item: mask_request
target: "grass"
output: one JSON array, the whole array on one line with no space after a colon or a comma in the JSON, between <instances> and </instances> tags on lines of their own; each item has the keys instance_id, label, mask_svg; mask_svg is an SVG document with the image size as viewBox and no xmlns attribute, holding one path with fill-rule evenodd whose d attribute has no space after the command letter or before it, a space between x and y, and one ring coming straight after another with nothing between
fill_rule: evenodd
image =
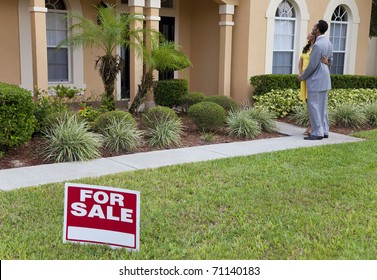
<instances>
[{"instance_id":1,"label":"grass","mask_svg":"<svg viewBox=\"0 0 377 280\"><path fill-rule=\"evenodd\" d=\"M369 140L361 142L306 148L198 163L131 172L97 178L81 179L80 183L132 189L141 191L141 229L140 252L131 253L125 250L114 250L104 246L62 244L64 184L52 184L0 193L0 259L100 259L121 260L134 259L140 260L165 259L312 259L375 259L377 255L377 152L377 130L356 134Z\"/></svg>"}]
</instances>

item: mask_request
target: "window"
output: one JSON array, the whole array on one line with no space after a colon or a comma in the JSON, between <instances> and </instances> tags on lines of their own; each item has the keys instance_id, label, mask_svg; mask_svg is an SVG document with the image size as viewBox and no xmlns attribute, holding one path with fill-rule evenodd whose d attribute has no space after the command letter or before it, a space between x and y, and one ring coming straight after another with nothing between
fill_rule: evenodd
<instances>
[{"instance_id":1,"label":"window","mask_svg":"<svg viewBox=\"0 0 377 280\"><path fill-rule=\"evenodd\" d=\"M333 45L333 59L331 67L331 74L344 74L344 70L346 49L347 34L348 24L348 16L347 11L343 6L338 6L335 10L333 14L331 19L330 34L330 40Z\"/></svg>"},{"instance_id":2,"label":"window","mask_svg":"<svg viewBox=\"0 0 377 280\"><path fill-rule=\"evenodd\" d=\"M285 0L281 2L276 11L275 18L274 38L273 59L273 63L272 74L291 74L293 65L295 34L295 25L296 21L294 8L289 2Z\"/></svg>"},{"instance_id":3,"label":"window","mask_svg":"<svg viewBox=\"0 0 377 280\"><path fill-rule=\"evenodd\" d=\"M48 66L48 82L69 82L69 59L70 53L68 47L64 46L58 49L57 50L57 45L63 40L67 38L68 30L68 25L66 17L67 13L66 6L64 1L58 0L45 0L45 4L48 11L46 18L47 36L47 44Z\"/></svg>"},{"instance_id":4,"label":"window","mask_svg":"<svg viewBox=\"0 0 377 280\"><path fill-rule=\"evenodd\" d=\"M173 8L173 0L161 0L161 7L164 8Z\"/></svg>"}]
</instances>

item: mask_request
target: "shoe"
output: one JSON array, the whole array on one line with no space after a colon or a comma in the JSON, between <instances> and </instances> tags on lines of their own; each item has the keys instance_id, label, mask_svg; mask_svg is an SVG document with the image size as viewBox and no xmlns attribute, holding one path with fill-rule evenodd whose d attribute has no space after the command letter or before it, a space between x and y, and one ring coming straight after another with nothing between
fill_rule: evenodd
<instances>
[{"instance_id":1,"label":"shoe","mask_svg":"<svg viewBox=\"0 0 377 280\"><path fill-rule=\"evenodd\" d=\"M310 135L312 136L304 137L304 140L321 140L325 137L320 136L316 136Z\"/></svg>"},{"instance_id":2,"label":"shoe","mask_svg":"<svg viewBox=\"0 0 377 280\"><path fill-rule=\"evenodd\" d=\"M330 136L325 134L323 138L327 138L325 139L330 138L328 137Z\"/></svg>"}]
</instances>

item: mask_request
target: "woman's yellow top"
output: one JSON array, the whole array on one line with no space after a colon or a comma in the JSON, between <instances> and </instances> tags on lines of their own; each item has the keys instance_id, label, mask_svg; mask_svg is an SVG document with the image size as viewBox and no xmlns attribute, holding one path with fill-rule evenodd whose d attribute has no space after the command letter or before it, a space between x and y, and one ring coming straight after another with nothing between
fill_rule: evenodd
<instances>
[{"instance_id":1,"label":"woman's yellow top","mask_svg":"<svg viewBox=\"0 0 377 280\"><path fill-rule=\"evenodd\" d=\"M312 49L310 48L308 52L305 53L301 53L302 63L302 71L304 71L307 67L309 63L310 57L310 56ZM300 99L304 102L306 102L307 98L307 92L306 81L301 81L300 88Z\"/></svg>"}]
</instances>

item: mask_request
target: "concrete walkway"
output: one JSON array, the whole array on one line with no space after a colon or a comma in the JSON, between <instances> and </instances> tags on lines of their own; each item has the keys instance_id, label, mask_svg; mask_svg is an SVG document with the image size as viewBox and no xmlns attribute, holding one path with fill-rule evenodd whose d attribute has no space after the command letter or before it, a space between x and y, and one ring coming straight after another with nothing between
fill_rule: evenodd
<instances>
[{"instance_id":1,"label":"concrete walkway","mask_svg":"<svg viewBox=\"0 0 377 280\"><path fill-rule=\"evenodd\" d=\"M0 170L0 190L10 190L23 187L34 186L50 183L63 182L88 177L95 177L128 171L151 168L193 162L197 162L239 156L246 156L260 153L305 147L361 141L360 139L340 134L330 133L330 138L317 141L311 141L303 140L303 128L288 124L277 122L279 132L288 136L275 138L210 145L140 153L107 158L103 158L86 162L80 162L49 164L44 165Z\"/></svg>"}]
</instances>

